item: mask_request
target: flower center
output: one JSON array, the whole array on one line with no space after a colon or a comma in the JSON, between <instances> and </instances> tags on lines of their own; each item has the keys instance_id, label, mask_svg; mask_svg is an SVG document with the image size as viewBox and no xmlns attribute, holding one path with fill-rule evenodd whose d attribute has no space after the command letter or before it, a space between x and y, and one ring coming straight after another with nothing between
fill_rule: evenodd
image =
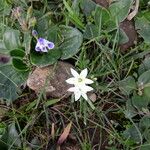
<instances>
[{"instance_id":1,"label":"flower center","mask_svg":"<svg viewBox=\"0 0 150 150\"><path fill-rule=\"evenodd\" d=\"M78 82L80 83L84 80L82 78L78 78Z\"/></svg>"}]
</instances>

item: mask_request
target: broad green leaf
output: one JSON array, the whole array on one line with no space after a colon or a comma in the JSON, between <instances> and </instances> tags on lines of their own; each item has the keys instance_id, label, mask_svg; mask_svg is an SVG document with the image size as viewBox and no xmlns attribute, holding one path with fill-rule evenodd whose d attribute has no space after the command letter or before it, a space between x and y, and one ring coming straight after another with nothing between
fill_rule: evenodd
<instances>
[{"instance_id":1,"label":"broad green leaf","mask_svg":"<svg viewBox=\"0 0 150 150\"><path fill-rule=\"evenodd\" d=\"M25 63L24 63L22 59L18 58L13 58L12 60L12 64L15 68L16 70L21 71L27 71L29 69Z\"/></svg>"},{"instance_id":2,"label":"broad green leaf","mask_svg":"<svg viewBox=\"0 0 150 150\"><path fill-rule=\"evenodd\" d=\"M150 87L150 70L147 71L140 75L138 79L138 83L139 85L143 85L143 87Z\"/></svg>"},{"instance_id":3,"label":"broad green leaf","mask_svg":"<svg viewBox=\"0 0 150 150\"><path fill-rule=\"evenodd\" d=\"M95 38L100 36L102 34L103 30L105 30L109 28L109 30L107 30L108 32L114 29L114 28L113 24L114 26L113 22L110 27L110 22L112 19L112 17L111 17L109 12L106 9L99 6L96 6L94 13L94 21L93 25L92 23L87 24L85 30L84 34L84 38L89 39Z\"/></svg>"},{"instance_id":4,"label":"broad green leaf","mask_svg":"<svg viewBox=\"0 0 150 150\"><path fill-rule=\"evenodd\" d=\"M150 91L149 93L150 89L150 70L149 70L145 72L141 75L140 76L138 79L138 84L139 88L142 88L143 94L149 98L150 98Z\"/></svg>"},{"instance_id":5,"label":"broad green leaf","mask_svg":"<svg viewBox=\"0 0 150 150\"><path fill-rule=\"evenodd\" d=\"M16 149L21 147L21 142L18 131L17 130L15 126L15 124L13 121L12 123L8 125L7 130L3 136L2 135L1 141L4 143L6 143L5 147L7 144L8 150L9 148L12 149Z\"/></svg>"},{"instance_id":6,"label":"broad green leaf","mask_svg":"<svg viewBox=\"0 0 150 150\"><path fill-rule=\"evenodd\" d=\"M121 0L117 1L111 4L109 8L110 11L113 17L117 19L115 20L119 22L119 23L123 21L124 19L125 21L125 19L128 15L129 11L131 7L131 5L133 1L134 0Z\"/></svg>"},{"instance_id":7,"label":"broad green leaf","mask_svg":"<svg viewBox=\"0 0 150 150\"><path fill-rule=\"evenodd\" d=\"M18 147L21 147L21 141L19 137L19 134L15 126L15 123L13 123L9 125L8 128L8 140L7 141L8 145L11 145L14 141L14 145Z\"/></svg>"},{"instance_id":8,"label":"broad green leaf","mask_svg":"<svg viewBox=\"0 0 150 150\"><path fill-rule=\"evenodd\" d=\"M145 43L150 43L150 21L145 18L146 17L140 17L142 18L137 18L135 21L135 26L137 31L143 39L144 39Z\"/></svg>"},{"instance_id":9,"label":"broad green leaf","mask_svg":"<svg viewBox=\"0 0 150 150\"><path fill-rule=\"evenodd\" d=\"M123 94L129 95L131 92L131 91L136 90L136 83L134 78L130 76L125 79L119 82L119 88Z\"/></svg>"},{"instance_id":10,"label":"broad green leaf","mask_svg":"<svg viewBox=\"0 0 150 150\"><path fill-rule=\"evenodd\" d=\"M150 141L150 129L146 129L143 133L144 136L147 141Z\"/></svg>"},{"instance_id":11,"label":"broad green leaf","mask_svg":"<svg viewBox=\"0 0 150 150\"><path fill-rule=\"evenodd\" d=\"M38 52L37 52L34 50L31 51L31 58L30 56L31 60L31 63L34 65L39 66L41 67L50 65L55 63L61 56L61 50L57 48L50 50L46 53Z\"/></svg>"},{"instance_id":12,"label":"broad green leaf","mask_svg":"<svg viewBox=\"0 0 150 150\"><path fill-rule=\"evenodd\" d=\"M85 31L83 35L85 39L89 39L89 40L97 37L100 36L99 32L98 31L99 29L97 28L99 27L93 24L89 24L87 25L86 26Z\"/></svg>"},{"instance_id":13,"label":"broad green leaf","mask_svg":"<svg viewBox=\"0 0 150 150\"><path fill-rule=\"evenodd\" d=\"M129 140L129 139L137 143L138 142L140 142L141 138L140 140L140 136L137 130L134 126L132 126L128 128L123 132L124 137Z\"/></svg>"},{"instance_id":14,"label":"broad green leaf","mask_svg":"<svg viewBox=\"0 0 150 150\"><path fill-rule=\"evenodd\" d=\"M47 31L49 28L49 24L50 16L49 15L45 16L41 11L34 11L35 15L36 16L34 17L41 18L37 20L37 25L36 23L38 33L40 37L45 37L43 38L47 37L45 35Z\"/></svg>"},{"instance_id":15,"label":"broad green leaf","mask_svg":"<svg viewBox=\"0 0 150 150\"><path fill-rule=\"evenodd\" d=\"M4 15L9 15L11 11L11 7L13 7L9 4L8 4L6 0L1 0L0 3L0 13L2 13Z\"/></svg>"},{"instance_id":16,"label":"broad green leaf","mask_svg":"<svg viewBox=\"0 0 150 150\"><path fill-rule=\"evenodd\" d=\"M137 112L135 108L132 103L132 101L133 100L129 99L126 101L126 105L125 116L127 118L131 118L137 115Z\"/></svg>"},{"instance_id":17,"label":"broad green leaf","mask_svg":"<svg viewBox=\"0 0 150 150\"><path fill-rule=\"evenodd\" d=\"M146 71L150 70L150 57L146 57L139 67L138 72L140 75Z\"/></svg>"},{"instance_id":18,"label":"broad green leaf","mask_svg":"<svg viewBox=\"0 0 150 150\"><path fill-rule=\"evenodd\" d=\"M87 17L89 17L95 9L96 7L96 3L95 3L91 0L81 0L81 8L83 12L86 16Z\"/></svg>"},{"instance_id":19,"label":"broad green leaf","mask_svg":"<svg viewBox=\"0 0 150 150\"><path fill-rule=\"evenodd\" d=\"M25 51L24 51L21 49L16 49L11 51L10 52L10 56L14 58L23 58L25 55Z\"/></svg>"},{"instance_id":20,"label":"broad green leaf","mask_svg":"<svg viewBox=\"0 0 150 150\"><path fill-rule=\"evenodd\" d=\"M150 101L150 84L149 86L144 88L144 93L143 94L149 98Z\"/></svg>"},{"instance_id":21,"label":"broad green leaf","mask_svg":"<svg viewBox=\"0 0 150 150\"><path fill-rule=\"evenodd\" d=\"M95 12L94 19L95 24L100 26L102 24L106 24L106 22L108 22L110 18L110 14L109 14L108 10L100 6L96 6L95 10L94 14Z\"/></svg>"},{"instance_id":22,"label":"broad green leaf","mask_svg":"<svg viewBox=\"0 0 150 150\"><path fill-rule=\"evenodd\" d=\"M5 99L9 102L15 100L17 98L18 98L20 91L21 93L20 89L20 85L25 82L26 78L27 78L28 74L27 72L23 73L19 72L14 69L12 65L8 64L4 65L1 65L0 68L0 98Z\"/></svg>"},{"instance_id":23,"label":"broad green leaf","mask_svg":"<svg viewBox=\"0 0 150 150\"><path fill-rule=\"evenodd\" d=\"M25 51L21 49L17 49L10 51L10 55L12 58L12 64L15 68L16 69L19 71L27 71L29 68L25 62L25 58L24 60L25 55Z\"/></svg>"},{"instance_id":24,"label":"broad green leaf","mask_svg":"<svg viewBox=\"0 0 150 150\"><path fill-rule=\"evenodd\" d=\"M20 41L20 32L17 30L11 29L7 29L4 34L4 38L3 36L4 40L5 47L9 50L11 50L19 48L21 44Z\"/></svg>"},{"instance_id":25,"label":"broad green leaf","mask_svg":"<svg viewBox=\"0 0 150 150\"><path fill-rule=\"evenodd\" d=\"M55 43L55 46L58 42L59 44L61 40L60 35L60 31L58 26L52 26L47 30L46 35L47 39L52 42Z\"/></svg>"},{"instance_id":26,"label":"broad green leaf","mask_svg":"<svg viewBox=\"0 0 150 150\"><path fill-rule=\"evenodd\" d=\"M142 108L147 108L148 105L150 101L149 98L145 97L147 96L141 95L143 96L135 95L132 97L132 103L134 107L140 110L144 109Z\"/></svg>"},{"instance_id":27,"label":"broad green leaf","mask_svg":"<svg viewBox=\"0 0 150 150\"><path fill-rule=\"evenodd\" d=\"M140 120L139 125L140 129L143 131L150 128L150 116L145 116Z\"/></svg>"},{"instance_id":28,"label":"broad green leaf","mask_svg":"<svg viewBox=\"0 0 150 150\"><path fill-rule=\"evenodd\" d=\"M61 59L66 59L70 58L76 54L78 52L83 40L83 36L81 32L78 30L72 27L66 26L60 26L62 37L63 35L64 40L60 46L59 49L61 49L62 53Z\"/></svg>"}]
</instances>

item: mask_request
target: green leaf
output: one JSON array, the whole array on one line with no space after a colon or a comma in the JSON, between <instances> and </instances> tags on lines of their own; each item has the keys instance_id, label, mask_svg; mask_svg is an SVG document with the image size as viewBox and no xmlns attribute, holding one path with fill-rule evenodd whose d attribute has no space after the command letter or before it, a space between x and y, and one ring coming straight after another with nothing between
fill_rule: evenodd
<instances>
[{"instance_id":1,"label":"green leaf","mask_svg":"<svg viewBox=\"0 0 150 150\"><path fill-rule=\"evenodd\" d=\"M8 51L3 41L1 39L0 41L0 53L2 54L6 54L10 51L9 50Z\"/></svg>"},{"instance_id":2,"label":"green leaf","mask_svg":"<svg viewBox=\"0 0 150 150\"><path fill-rule=\"evenodd\" d=\"M119 88L123 94L128 95L132 92L131 91L135 90L136 88L136 83L134 78L130 76L127 77L127 78L119 82Z\"/></svg>"},{"instance_id":3,"label":"green leaf","mask_svg":"<svg viewBox=\"0 0 150 150\"><path fill-rule=\"evenodd\" d=\"M31 49L31 43L32 37L30 33L31 32L25 32L24 35L24 40L22 45L26 48L25 49L26 53L29 54Z\"/></svg>"},{"instance_id":4,"label":"green leaf","mask_svg":"<svg viewBox=\"0 0 150 150\"><path fill-rule=\"evenodd\" d=\"M150 12L147 8L146 10L141 11L138 15L139 18L143 17L147 19L149 22L150 20ZM148 0L148 1L149 1L150 0Z\"/></svg>"},{"instance_id":5,"label":"green leaf","mask_svg":"<svg viewBox=\"0 0 150 150\"><path fill-rule=\"evenodd\" d=\"M6 0L1 0L0 3L0 13L2 13L4 15L9 15L11 11L11 8L12 6L8 4Z\"/></svg>"},{"instance_id":6,"label":"green leaf","mask_svg":"<svg viewBox=\"0 0 150 150\"><path fill-rule=\"evenodd\" d=\"M60 99L54 99L52 100L48 100L46 103L45 101L45 106L48 107L60 101Z\"/></svg>"},{"instance_id":7,"label":"green leaf","mask_svg":"<svg viewBox=\"0 0 150 150\"><path fill-rule=\"evenodd\" d=\"M108 27L107 23L109 22L111 17L110 16L109 12L106 9L99 6L96 6L94 13L95 14L94 17L94 22L95 24L90 23L86 25L85 31L84 34L84 38L89 39L95 38L100 36L102 32L102 30L107 28Z\"/></svg>"},{"instance_id":8,"label":"green leaf","mask_svg":"<svg viewBox=\"0 0 150 150\"><path fill-rule=\"evenodd\" d=\"M8 140L7 141L8 145L11 145L14 141L14 145L18 147L21 147L21 140L20 140L18 132L15 126L15 123L13 123L9 125L8 128Z\"/></svg>"},{"instance_id":9,"label":"green leaf","mask_svg":"<svg viewBox=\"0 0 150 150\"><path fill-rule=\"evenodd\" d=\"M150 101L146 96L142 95L143 96L135 95L132 97L132 103L134 107L140 110L144 109L142 108L147 108L148 105Z\"/></svg>"},{"instance_id":10,"label":"green leaf","mask_svg":"<svg viewBox=\"0 0 150 150\"><path fill-rule=\"evenodd\" d=\"M145 72L141 75L140 76L138 79L138 84L139 88L142 88L143 94L144 95L148 97L149 99L150 97L150 91L149 93L150 89L150 70L149 70Z\"/></svg>"},{"instance_id":11,"label":"green leaf","mask_svg":"<svg viewBox=\"0 0 150 150\"><path fill-rule=\"evenodd\" d=\"M61 39L60 36L60 32L59 27L55 25L56 26L52 26L47 30L46 35L47 39L52 42L56 44L59 43L60 43Z\"/></svg>"},{"instance_id":12,"label":"green leaf","mask_svg":"<svg viewBox=\"0 0 150 150\"><path fill-rule=\"evenodd\" d=\"M96 7L96 3L95 3L91 0L81 0L81 8L83 12L86 16L86 17L90 16L95 9Z\"/></svg>"},{"instance_id":13,"label":"green leaf","mask_svg":"<svg viewBox=\"0 0 150 150\"><path fill-rule=\"evenodd\" d=\"M142 18L137 18L135 21L135 26L137 31L143 39L144 39L145 43L150 43L150 21L145 18L146 17L140 17Z\"/></svg>"},{"instance_id":14,"label":"green leaf","mask_svg":"<svg viewBox=\"0 0 150 150\"><path fill-rule=\"evenodd\" d=\"M20 41L20 37L19 39L20 35L20 32L17 30L11 29L7 29L4 34L4 38L3 36L4 40L5 47L9 50L11 50L19 48L21 44Z\"/></svg>"},{"instance_id":15,"label":"green leaf","mask_svg":"<svg viewBox=\"0 0 150 150\"><path fill-rule=\"evenodd\" d=\"M72 27L66 26L60 26L62 37L63 35L64 40L62 44L60 45L59 49L63 50L62 51L62 54L61 59L66 59L70 58L76 54L78 52L83 40L83 38L82 33L78 30Z\"/></svg>"},{"instance_id":16,"label":"green leaf","mask_svg":"<svg viewBox=\"0 0 150 150\"><path fill-rule=\"evenodd\" d=\"M23 58L25 55L25 51L24 51L21 49L16 49L11 51L10 52L10 56L14 58Z\"/></svg>"},{"instance_id":17,"label":"green leaf","mask_svg":"<svg viewBox=\"0 0 150 150\"><path fill-rule=\"evenodd\" d=\"M2 142L7 144L8 148L13 149L13 148L17 149L17 148L21 147L21 141L19 137L19 134L15 126L15 125L14 121L13 123L9 124L7 130L3 136L2 136L1 140Z\"/></svg>"},{"instance_id":18,"label":"green leaf","mask_svg":"<svg viewBox=\"0 0 150 150\"><path fill-rule=\"evenodd\" d=\"M84 35L83 35L85 39L89 39L89 40L94 38L100 36L100 35L98 31L99 30L97 26L93 24L87 24L85 30Z\"/></svg>"},{"instance_id":19,"label":"green leaf","mask_svg":"<svg viewBox=\"0 0 150 150\"><path fill-rule=\"evenodd\" d=\"M80 19L79 16L75 11L76 10L72 10L74 9L70 7L66 0L63 0L63 5L64 3L66 10L67 8L68 13L67 11L67 17L69 17L72 23L74 23L78 28L82 30L83 28L84 30L84 25Z\"/></svg>"},{"instance_id":20,"label":"green leaf","mask_svg":"<svg viewBox=\"0 0 150 150\"><path fill-rule=\"evenodd\" d=\"M21 93L20 89L20 85L25 82L26 79L28 75L27 71L26 73L22 73L15 70L12 65L8 64L4 65L1 65L0 68L0 80L1 78L0 83L0 98L5 99L9 102L16 99L17 98L18 98L20 91Z\"/></svg>"},{"instance_id":21,"label":"green leaf","mask_svg":"<svg viewBox=\"0 0 150 150\"><path fill-rule=\"evenodd\" d=\"M137 130L134 126L132 126L128 128L123 132L124 137L129 140L129 139L137 143L138 142L139 143L141 139L140 140L140 136Z\"/></svg>"},{"instance_id":22,"label":"green leaf","mask_svg":"<svg viewBox=\"0 0 150 150\"><path fill-rule=\"evenodd\" d=\"M150 82L150 70L147 71L143 73L143 74L139 76L138 80L138 84L140 85L144 85L142 86L145 87L150 86L149 84Z\"/></svg>"},{"instance_id":23,"label":"green leaf","mask_svg":"<svg viewBox=\"0 0 150 150\"><path fill-rule=\"evenodd\" d=\"M22 59L18 58L13 58L12 61L12 63L16 70L17 69L19 71L27 71L29 69L25 63L24 63Z\"/></svg>"},{"instance_id":24,"label":"green leaf","mask_svg":"<svg viewBox=\"0 0 150 150\"><path fill-rule=\"evenodd\" d=\"M2 123L0 123L0 139L2 137L6 130L6 124Z\"/></svg>"},{"instance_id":25,"label":"green leaf","mask_svg":"<svg viewBox=\"0 0 150 150\"><path fill-rule=\"evenodd\" d=\"M144 131L143 134L146 140L149 141L150 141L150 129L148 129Z\"/></svg>"},{"instance_id":26,"label":"green leaf","mask_svg":"<svg viewBox=\"0 0 150 150\"><path fill-rule=\"evenodd\" d=\"M50 65L55 63L61 56L61 50L57 48L50 50L46 53L43 53L37 52L34 50L31 51L31 57L30 55L31 61L31 63L34 65L39 66L41 67Z\"/></svg>"},{"instance_id":27,"label":"green leaf","mask_svg":"<svg viewBox=\"0 0 150 150\"><path fill-rule=\"evenodd\" d=\"M94 19L95 24L98 28L98 30L99 28L98 32L101 32L99 30L107 30L105 32L107 31L108 32L113 30L116 29L116 25L115 21L113 17L108 10L103 7L97 6L96 5Z\"/></svg>"},{"instance_id":28,"label":"green leaf","mask_svg":"<svg viewBox=\"0 0 150 150\"><path fill-rule=\"evenodd\" d=\"M125 116L127 118L131 118L137 115L137 112L135 108L132 103L132 101L133 100L129 99L126 101L126 105Z\"/></svg>"},{"instance_id":29,"label":"green leaf","mask_svg":"<svg viewBox=\"0 0 150 150\"><path fill-rule=\"evenodd\" d=\"M140 120L139 125L139 126L142 131L146 130L150 128L150 116L145 116Z\"/></svg>"},{"instance_id":30,"label":"green leaf","mask_svg":"<svg viewBox=\"0 0 150 150\"><path fill-rule=\"evenodd\" d=\"M146 71L150 70L150 57L146 57L139 67L138 72L140 75Z\"/></svg>"},{"instance_id":31,"label":"green leaf","mask_svg":"<svg viewBox=\"0 0 150 150\"><path fill-rule=\"evenodd\" d=\"M111 4L109 8L110 11L114 19L115 17L117 22L118 20L119 23L123 21L124 19L125 21L125 19L128 15L129 11L131 7L131 5L133 1L134 0L121 0L117 1Z\"/></svg>"},{"instance_id":32,"label":"green leaf","mask_svg":"<svg viewBox=\"0 0 150 150\"><path fill-rule=\"evenodd\" d=\"M149 150L150 148L150 142L148 143L149 142L145 143L144 144L140 146L140 150Z\"/></svg>"},{"instance_id":33,"label":"green leaf","mask_svg":"<svg viewBox=\"0 0 150 150\"><path fill-rule=\"evenodd\" d=\"M125 31L120 28L119 31L119 44L123 44L128 42L129 40L129 39L125 32L123 32Z\"/></svg>"}]
</instances>

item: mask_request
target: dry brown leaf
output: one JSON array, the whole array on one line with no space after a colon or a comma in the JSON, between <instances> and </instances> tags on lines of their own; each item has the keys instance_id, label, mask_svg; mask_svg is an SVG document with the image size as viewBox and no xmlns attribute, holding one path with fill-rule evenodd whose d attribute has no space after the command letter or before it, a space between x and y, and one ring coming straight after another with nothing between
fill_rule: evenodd
<instances>
[{"instance_id":1,"label":"dry brown leaf","mask_svg":"<svg viewBox=\"0 0 150 150\"><path fill-rule=\"evenodd\" d=\"M53 124L52 122L51 134L53 140L54 140L55 134L54 122Z\"/></svg>"},{"instance_id":2,"label":"dry brown leaf","mask_svg":"<svg viewBox=\"0 0 150 150\"><path fill-rule=\"evenodd\" d=\"M72 122L70 122L64 130L60 137L59 138L57 144L60 145L66 140L70 132L71 126L72 126Z\"/></svg>"}]
</instances>

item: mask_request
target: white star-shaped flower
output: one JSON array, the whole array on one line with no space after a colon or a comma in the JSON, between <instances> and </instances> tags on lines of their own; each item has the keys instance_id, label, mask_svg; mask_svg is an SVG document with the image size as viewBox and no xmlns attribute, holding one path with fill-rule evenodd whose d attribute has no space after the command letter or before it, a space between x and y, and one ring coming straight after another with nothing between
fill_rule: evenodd
<instances>
[{"instance_id":1,"label":"white star-shaped flower","mask_svg":"<svg viewBox=\"0 0 150 150\"><path fill-rule=\"evenodd\" d=\"M93 82L93 81L87 78L86 77L88 73L88 72L87 68L81 71L81 73L79 74L73 69L71 67L71 72L74 77L67 79L66 82L70 84L73 84L78 87L82 88L82 86L85 86L87 84L92 84Z\"/></svg>"},{"instance_id":2,"label":"white star-shaped flower","mask_svg":"<svg viewBox=\"0 0 150 150\"><path fill-rule=\"evenodd\" d=\"M93 88L89 86L82 86L82 88L76 87L77 86L73 87L72 87L68 89L68 91L73 92L74 92L75 97L75 101L79 100L81 96L86 100L88 100L87 93L88 92L93 90Z\"/></svg>"},{"instance_id":3,"label":"white star-shaped flower","mask_svg":"<svg viewBox=\"0 0 150 150\"><path fill-rule=\"evenodd\" d=\"M68 91L73 92L74 92L75 97L75 101L77 101L81 96L86 100L88 99L87 94L87 92L94 90L93 89L92 87L85 85L88 84L92 84L93 82L93 81L87 78L86 79L88 72L87 68L81 71L81 73L79 74L73 69L71 67L71 72L74 77L70 78L66 80L67 83L72 84L75 86L70 88L69 87Z\"/></svg>"}]
</instances>

